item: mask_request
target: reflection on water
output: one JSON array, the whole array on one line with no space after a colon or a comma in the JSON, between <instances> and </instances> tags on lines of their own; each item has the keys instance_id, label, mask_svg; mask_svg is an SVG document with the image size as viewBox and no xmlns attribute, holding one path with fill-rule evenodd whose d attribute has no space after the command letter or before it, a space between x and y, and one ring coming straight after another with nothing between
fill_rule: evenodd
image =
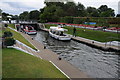
<instances>
[{"instance_id":1,"label":"reflection on water","mask_svg":"<svg viewBox=\"0 0 120 80\"><path fill-rule=\"evenodd\" d=\"M81 43L79 43L75 41L72 40L67 42L59 41L54 39L49 36L47 32L40 31L37 35L32 35L32 37L33 37L37 40L45 45L46 45L47 48L50 49L59 55L66 60L72 64L76 67L77 67L82 71L89 75L90 77L97 78L118 78L118 69L120 65L119 64L120 62L118 62L119 56L113 52L108 52L93 48Z\"/></svg>"}]
</instances>

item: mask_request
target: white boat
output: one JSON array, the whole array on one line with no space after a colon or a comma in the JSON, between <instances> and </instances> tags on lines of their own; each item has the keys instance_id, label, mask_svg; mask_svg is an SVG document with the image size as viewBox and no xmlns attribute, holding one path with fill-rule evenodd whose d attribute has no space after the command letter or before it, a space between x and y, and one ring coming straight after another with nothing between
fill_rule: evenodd
<instances>
[{"instance_id":1,"label":"white boat","mask_svg":"<svg viewBox=\"0 0 120 80\"><path fill-rule=\"evenodd\" d=\"M66 40L71 40L71 36L67 34L63 33L66 31L67 31L69 30L59 27L57 27L51 26L49 30L49 35L54 38L59 40L68 41Z\"/></svg>"}]
</instances>

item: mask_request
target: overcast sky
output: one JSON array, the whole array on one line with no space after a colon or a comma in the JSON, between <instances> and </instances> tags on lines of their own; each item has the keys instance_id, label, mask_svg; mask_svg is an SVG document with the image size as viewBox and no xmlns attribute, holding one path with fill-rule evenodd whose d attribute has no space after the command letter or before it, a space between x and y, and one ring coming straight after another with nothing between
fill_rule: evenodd
<instances>
[{"instance_id":1,"label":"overcast sky","mask_svg":"<svg viewBox=\"0 0 120 80\"><path fill-rule=\"evenodd\" d=\"M4 10L2 11L4 12L15 15L17 15L23 12L24 11L39 10L39 9L44 7L45 6L44 3L45 0L0 0L0 9ZM102 5L107 5L109 7L114 9L115 10L115 14L118 14L118 3L120 0L74 0L75 4L76 3L80 2L81 3L86 7L88 7L89 6L98 8L99 7Z\"/></svg>"}]
</instances>

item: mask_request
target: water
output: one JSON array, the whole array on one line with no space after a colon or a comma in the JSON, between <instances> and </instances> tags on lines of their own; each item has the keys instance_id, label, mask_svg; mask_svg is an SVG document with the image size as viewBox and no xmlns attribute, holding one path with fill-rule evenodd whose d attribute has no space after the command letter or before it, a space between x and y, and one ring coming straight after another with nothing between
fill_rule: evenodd
<instances>
[{"instance_id":1,"label":"water","mask_svg":"<svg viewBox=\"0 0 120 80\"><path fill-rule=\"evenodd\" d=\"M44 44L48 49L50 49L56 53L69 62L73 65L78 68L82 71L86 73L88 75L93 78L118 78L119 76L118 69L120 65L119 66L120 61L119 61L120 59L118 55L114 52L110 52L104 51L97 49L91 47L86 45L72 40L70 41L65 42L56 40L55 39L50 37L47 32L41 31L36 35L31 35L35 40L39 41L39 42Z\"/></svg>"}]
</instances>

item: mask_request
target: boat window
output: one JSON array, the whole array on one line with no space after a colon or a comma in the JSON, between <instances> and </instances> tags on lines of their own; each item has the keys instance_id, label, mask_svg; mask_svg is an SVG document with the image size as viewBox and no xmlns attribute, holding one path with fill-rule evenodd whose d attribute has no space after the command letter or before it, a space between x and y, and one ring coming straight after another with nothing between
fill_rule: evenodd
<instances>
[{"instance_id":1,"label":"boat window","mask_svg":"<svg viewBox=\"0 0 120 80\"><path fill-rule=\"evenodd\" d=\"M59 35L60 32L58 31L57 30L56 35Z\"/></svg>"},{"instance_id":2,"label":"boat window","mask_svg":"<svg viewBox=\"0 0 120 80\"><path fill-rule=\"evenodd\" d=\"M28 30L34 30L33 27L29 26L31 27L28 27Z\"/></svg>"},{"instance_id":3,"label":"boat window","mask_svg":"<svg viewBox=\"0 0 120 80\"><path fill-rule=\"evenodd\" d=\"M63 32L60 32L60 36L63 36L64 35Z\"/></svg>"},{"instance_id":4,"label":"boat window","mask_svg":"<svg viewBox=\"0 0 120 80\"><path fill-rule=\"evenodd\" d=\"M51 28L50 31L51 32L52 32Z\"/></svg>"},{"instance_id":5,"label":"boat window","mask_svg":"<svg viewBox=\"0 0 120 80\"><path fill-rule=\"evenodd\" d=\"M55 34L55 31L52 31L53 34Z\"/></svg>"}]
</instances>

